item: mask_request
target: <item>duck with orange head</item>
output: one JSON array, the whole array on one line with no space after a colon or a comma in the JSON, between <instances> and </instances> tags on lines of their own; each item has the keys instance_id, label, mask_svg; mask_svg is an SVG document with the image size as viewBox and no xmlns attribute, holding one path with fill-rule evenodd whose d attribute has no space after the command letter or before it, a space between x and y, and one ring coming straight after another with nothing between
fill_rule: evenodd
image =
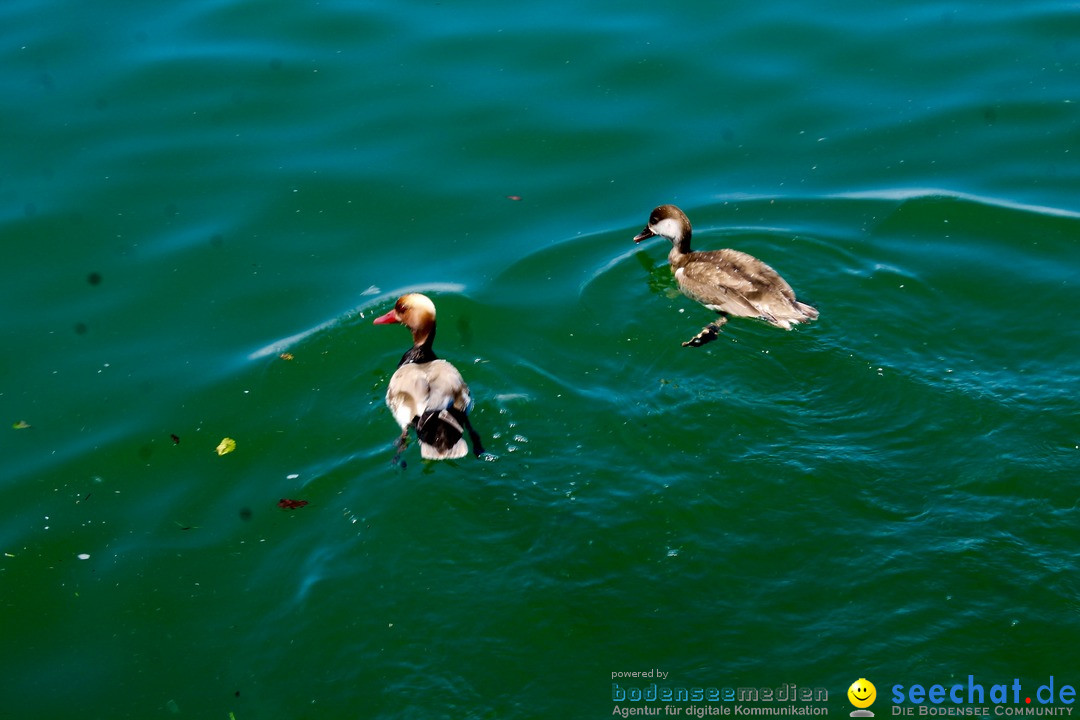
<instances>
[{"instance_id":1,"label":"duck with orange head","mask_svg":"<svg viewBox=\"0 0 1080 720\"><path fill-rule=\"evenodd\" d=\"M386 403L402 431L397 443L399 453L394 457L397 462L408 441L410 428L416 432L422 458L436 460L461 458L470 451L464 437L468 432L474 455L479 456L484 452L479 434L472 427L468 414L472 401L469 389L458 370L451 363L436 356L433 349L436 327L436 313L434 303L424 294L410 293L400 297L392 310L374 320L374 324L402 324L412 332L413 345L403 356L388 385Z\"/></svg>"}]
</instances>

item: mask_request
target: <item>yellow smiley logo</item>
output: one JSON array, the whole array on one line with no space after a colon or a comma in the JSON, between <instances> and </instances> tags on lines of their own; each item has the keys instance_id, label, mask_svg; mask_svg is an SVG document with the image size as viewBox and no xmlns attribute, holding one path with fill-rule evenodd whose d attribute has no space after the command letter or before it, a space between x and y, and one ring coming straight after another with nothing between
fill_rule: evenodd
<instances>
[{"instance_id":1,"label":"yellow smiley logo","mask_svg":"<svg viewBox=\"0 0 1080 720\"><path fill-rule=\"evenodd\" d=\"M860 678L851 685L848 690L848 697L851 704L857 708L863 709L867 708L873 704L876 698L876 689L874 685L864 678Z\"/></svg>"}]
</instances>

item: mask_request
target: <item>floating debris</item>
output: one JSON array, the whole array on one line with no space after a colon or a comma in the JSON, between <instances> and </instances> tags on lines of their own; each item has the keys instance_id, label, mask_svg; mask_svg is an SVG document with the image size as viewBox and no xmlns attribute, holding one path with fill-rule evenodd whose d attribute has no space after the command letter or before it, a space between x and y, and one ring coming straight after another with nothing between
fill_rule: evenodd
<instances>
[{"instance_id":1,"label":"floating debris","mask_svg":"<svg viewBox=\"0 0 1080 720\"><path fill-rule=\"evenodd\" d=\"M278 507L287 510L297 509L298 508L303 507L309 504L307 500L298 500L282 498L278 503Z\"/></svg>"},{"instance_id":2,"label":"floating debris","mask_svg":"<svg viewBox=\"0 0 1080 720\"><path fill-rule=\"evenodd\" d=\"M233 439L226 437L219 444L216 449L216 451L219 456L227 454L234 451L236 448L236 443Z\"/></svg>"}]
</instances>

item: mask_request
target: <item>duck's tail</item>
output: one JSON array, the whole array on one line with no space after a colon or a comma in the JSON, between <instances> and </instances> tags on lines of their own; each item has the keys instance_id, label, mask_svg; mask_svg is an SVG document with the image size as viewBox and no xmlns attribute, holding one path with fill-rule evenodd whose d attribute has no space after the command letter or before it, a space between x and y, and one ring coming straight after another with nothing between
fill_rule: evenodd
<instances>
[{"instance_id":1,"label":"duck's tail","mask_svg":"<svg viewBox=\"0 0 1080 720\"><path fill-rule=\"evenodd\" d=\"M461 458L469 452L464 437L464 430L461 423L450 409L428 411L417 417L415 423L422 458L435 460Z\"/></svg>"},{"instance_id":2,"label":"duck's tail","mask_svg":"<svg viewBox=\"0 0 1080 720\"><path fill-rule=\"evenodd\" d=\"M421 448L421 456L425 459L455 459L465 456L468 452L468 446L463 436L468 431L474 456L480 457L485 451L483 447L481 437L473 427L466 412L452 407L442 410L428 411L415 419L415 425Z\"/></svg>"},{"instance_id":3,"label":"duck's tail","mask_svg":"<svg viewBox=\"0 0 1080 720\"><path fill-rule=\"evenodd\" d=\"M807 304L794 300L790 307L790 310L786 309L781 313L769 314L763 315L762 319L769 323L787 330L791 330L793 325L816 320L819 314L815 308Z\"/></svg>"},{"instance_id":4,"label":"duck's tail","mask_svg":"<svg viewBox=\"0 0 1080 720\"><path fill-rule=\"evenodd\" d=\"M807 304L797 301L795 303L795 308L802 313L805 319L798 322L807 321L812 321L818 319L819 313L817 309Z\"/></svg>"}]
</instances>

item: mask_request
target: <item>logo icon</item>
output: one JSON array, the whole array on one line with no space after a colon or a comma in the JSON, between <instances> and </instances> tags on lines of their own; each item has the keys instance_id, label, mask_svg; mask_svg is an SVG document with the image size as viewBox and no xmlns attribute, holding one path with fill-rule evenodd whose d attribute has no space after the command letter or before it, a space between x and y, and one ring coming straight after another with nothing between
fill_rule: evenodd
<instances>
[{"instance_id":1,"label":"logo icon","mask_svg":"<svg viewBox=\"0 0 1080 720\"><path fill-rule=\"evenodd\" d=\"M876 698L876 688L872 683L864 678L860 678L849 687L847 694L850 702L856 709L850 713L850 717L874 717L874 713L868 709L874 702Z\"/></svg>"}]
</instances>

